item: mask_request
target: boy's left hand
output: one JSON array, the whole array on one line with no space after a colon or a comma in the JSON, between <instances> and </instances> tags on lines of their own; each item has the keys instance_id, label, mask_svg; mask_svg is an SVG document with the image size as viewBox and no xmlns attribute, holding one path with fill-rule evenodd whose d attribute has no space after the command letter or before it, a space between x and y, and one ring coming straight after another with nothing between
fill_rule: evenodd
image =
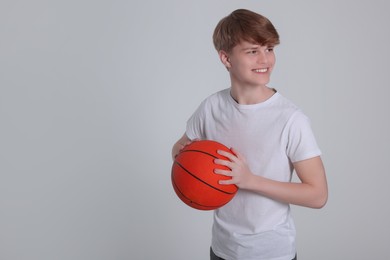
<instances>
[{"instance_id":1,"label":"boy's left hand","mask_svg":"<svg viewBox=\"0 0 390 260\"><path fill-rule=\"evenodd\" d=\"M244 189L248 188L252 180L253 175L248 166L244 157L237 151L233 148L231 148L232 153L221 150L216 151L221 155L226 157L231 161L220 159L215 159L214 162L216 164L228 167L230 170L215 169L214 172L217 174L224 175L232 178L228 180L220 180L219 183L225 185L234 184L240 188Z\"/></svg>"}]
</instances>

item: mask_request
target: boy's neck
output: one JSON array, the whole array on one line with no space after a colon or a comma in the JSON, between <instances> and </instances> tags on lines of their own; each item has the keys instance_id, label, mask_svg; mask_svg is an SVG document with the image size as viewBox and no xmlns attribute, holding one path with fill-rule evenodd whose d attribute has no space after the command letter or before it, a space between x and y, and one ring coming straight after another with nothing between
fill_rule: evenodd
<instances>
[{"instance_id":1,"label":"boy's neck","mask_svg":"<svg viewBox=\"0 0 390 260\"><path fill-rule=\"evenodd\" d=\"M277 92L273 89L269 88L266 86L251 87L245 88L240 88L232 86L231 89L231 95L234 100L239 104L244 105L249 105L261 103L267 100L275 94Z\"/></svg>"}]
</instances>

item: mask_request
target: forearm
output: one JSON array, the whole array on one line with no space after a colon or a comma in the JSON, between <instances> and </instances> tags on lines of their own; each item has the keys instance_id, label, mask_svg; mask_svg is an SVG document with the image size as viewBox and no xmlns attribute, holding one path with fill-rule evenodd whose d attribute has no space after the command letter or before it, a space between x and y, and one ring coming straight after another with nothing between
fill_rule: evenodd
<instances>
[{"instance_id":1,"label":"forearm","mask_svg":"<svg viewBox=\"0 0 390 260\"><path fill-rule=\"evenodd\" d=\"M252 175L251 180L247 185L247 187L242 187L244 188L260 194L267 197L280 202L285 203L303 206L313 208L320 208L324 206L326 202L327 198L327 193L325 189L315 185L306 183L281 182L269 179L259 176Z\"/></svg>"},{"instance_id":2,"label":"forearm","mask_svg":"<svg viewBox=\"0 0 390 260\"><path fill-rule=\"evenodd\" d=\"M236 150L232 148L233 154L223 151L218 151L221 155L226 156L229 160L216 159L214 163L227 166L230 170L215 169L215 173L231 177L231 179L225 180L221 180L219 184L236 184L239 188L252 191L281 202L291 204L314 208L320 208L324 206L327 200L328 192L324 166L320 157L316 157L309 159L293 163L294 168L298 177L301 182L299 183L283 182L277 181L253 174L249 168L243 156Z\"/></svg>"}]
</instances>

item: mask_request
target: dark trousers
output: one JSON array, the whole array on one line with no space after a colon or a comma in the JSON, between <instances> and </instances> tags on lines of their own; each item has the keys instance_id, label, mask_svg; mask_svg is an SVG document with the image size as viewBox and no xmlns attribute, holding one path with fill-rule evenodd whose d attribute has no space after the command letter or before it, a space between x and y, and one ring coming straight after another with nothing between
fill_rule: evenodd
<instances>
[{"instance_id":1,"label":"dark trousers","mask_svg":"<svg viewBox=\"0 0 390 260\"><path fill-rule=\"evenodd\" d=\"M224 259L219 257L215 255L211 247L210 248L210 260L224 260ZM297 260L297 256L296 256L291 260Z\"/></svg>"}]
</instances>

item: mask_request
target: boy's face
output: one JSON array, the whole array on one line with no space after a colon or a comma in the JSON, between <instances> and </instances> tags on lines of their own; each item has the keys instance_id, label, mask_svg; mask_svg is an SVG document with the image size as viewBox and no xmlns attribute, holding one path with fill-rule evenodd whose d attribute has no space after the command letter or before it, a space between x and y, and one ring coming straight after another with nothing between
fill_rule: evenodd
<instances>
[{"instance_id":1,"label":"boy's face","mask_svg":"<svg viewBox=\"0 0 390 260\"><path fill-rule=\"evenodd\" d=\"M275 63L275 55L273 50L274 46L264 46L244 41L234 47L230 53L227 53L223 51L220 52L220 56L221 60L229 70L233 86L234 85L244 87L262 87L269 83L271 74Z\"/></svg>"}]
</instances>

